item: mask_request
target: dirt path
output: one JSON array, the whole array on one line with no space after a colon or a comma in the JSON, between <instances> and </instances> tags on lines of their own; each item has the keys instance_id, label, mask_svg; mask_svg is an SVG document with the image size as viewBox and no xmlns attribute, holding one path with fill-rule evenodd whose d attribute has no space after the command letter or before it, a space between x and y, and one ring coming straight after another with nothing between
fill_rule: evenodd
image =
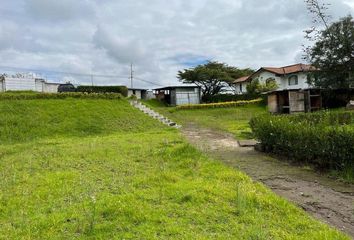
<instances>
[{"instance_id":1,"label":"dirt path","mask_svg":"<svg viewBox=\"0 0 354 240\"><path fill-rule=\"evenodd\" d=\"M232 135L221 133L208 129L203 129L193 125L182 128L183 133L190 142L201 150L231 166L239 169L247 174L255 180L263 183L279 195L302 207L305 210L318 219L335 227L349 234L354 238L354 186L338 182L313 172L312 170L294 166L276 159L265 154L260 153L251 148L241 148Z\"/></svg>"}]
</instances>

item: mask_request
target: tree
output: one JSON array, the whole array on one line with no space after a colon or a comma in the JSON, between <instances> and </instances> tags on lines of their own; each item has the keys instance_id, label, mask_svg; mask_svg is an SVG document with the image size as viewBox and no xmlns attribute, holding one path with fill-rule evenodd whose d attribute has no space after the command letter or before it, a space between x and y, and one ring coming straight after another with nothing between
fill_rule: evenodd
<instances>
[{"instance_id":1,"label":"tree","mask_svg":"<svg viewBox=\"0 0 354 240\"><path fill-rule=\"evenodd\" d=\"M331 24L324 30L320 31L317 40L314 45L307 50L307 58L317 70L313 74L309 75L309 82L315 86L325 88L348 88L354 86L354 21L350 15L337 21Z\"/></svg>"},{"instance_id":2,"label":"tree","mask_svg":"<svg viewBox=\"0 0 354 240\"><path fill-rule=\"evenodd\" d=\"M261 93L272 91L278 89L278 85L275 80L276 79L270 78L271 79L267 79L265 83L260 83L259 79L254 79L246 86L248 94L254 95L258 95Z\"/></svg>"},{"instance_id":3,"label":"tree","mask_svg":"<svg viewBox=\"0 0 354 240\"><path fill-rule=\"evenodd\" d=\"M216 95L222 92L224 87L232 85L232 83L235 79L241 77L243 73L244 75L246 70L239 69L235 67L230 66L224 63L220 63L215 61L211 61L203 65L200 65L194 68L190 69L186 69L178 72L178 78L181 82L189 84L195 84L202 88L202 94L206 96L211 96Z\"/></svg>"}]
</instances>

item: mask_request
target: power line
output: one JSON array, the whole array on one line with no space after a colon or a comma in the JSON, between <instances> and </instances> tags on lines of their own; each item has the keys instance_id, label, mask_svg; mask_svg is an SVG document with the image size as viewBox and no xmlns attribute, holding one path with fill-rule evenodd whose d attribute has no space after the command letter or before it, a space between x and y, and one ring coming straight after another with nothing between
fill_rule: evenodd
<instances>
[{"instance_id":1,"label":"power line","mask_svg":"<svg viewBox=\"0 0 354 240\"><path fill-rule=\"evenodd\" d=\"M140 81L148 83L156 86L160 86L163 87L163 85L152 82L141 78L136 77L134 78Z\"/></svg>"}]
</instances>

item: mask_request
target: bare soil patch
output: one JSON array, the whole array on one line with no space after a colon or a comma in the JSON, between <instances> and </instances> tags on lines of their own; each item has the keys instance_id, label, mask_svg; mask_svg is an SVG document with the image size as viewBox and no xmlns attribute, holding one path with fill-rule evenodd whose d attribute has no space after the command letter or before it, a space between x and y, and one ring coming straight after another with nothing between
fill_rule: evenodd
<instances>
[{"instance_id":1,"label":"bare soil patch","mask_svg":"<svg viewBox=\"0 0 354 240\"><path fill-rule=\"evenodd\" d=\"M206 153L221 160L226 164L236 168L244 172L256 181L260 181L271 189L276 193L301 207L306 211L316 218L345 232L354 238L354 186L331 179L324 175L319 174L308 168L293 165L286 161L281 161L274 157L255 151L253 147L249 147L241 148L233 135L199 127L192 124L191 125L183 127L182 132L190 143Z\"/></svg>"}]
</instances>

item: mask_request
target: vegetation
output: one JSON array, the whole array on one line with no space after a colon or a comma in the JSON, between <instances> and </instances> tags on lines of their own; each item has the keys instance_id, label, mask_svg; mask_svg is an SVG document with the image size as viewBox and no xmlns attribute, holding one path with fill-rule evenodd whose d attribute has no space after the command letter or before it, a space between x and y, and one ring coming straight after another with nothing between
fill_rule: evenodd
<instances>
[{"instance_id":1,"label":"vegetation","mask_svg":"<svg viewBox=\"0 0 354 240\"><path fill-rule=\"evenodd\" d=\"M0 236L10 239L216 239L350 239L341 233L309 217L305 212L272 193L260 184L252 182L247 176L206 157L186 143L175 129L168 129L132 107L124 100L67 99L63 100L0 101L1 115L2 128L0 149Z\"/></svg>"},{"instance_id":2,"label":"vegetation","mask_svg":"<svg viewBox=\"0 0 354 240\"><path fill-rule=\"evenodd\" d=\"M305 0L308 10L313 18L313 25L310 29L306 31L306 38L315 43L305 49L305 58L319 71L314 71L309 77L308 79L310 83L318 87L336 89L348 89L354 86L354 54L354 21L351 15L343 18L336 22L330 23L331 17L327 12L329 4L321 3L317 0Z\"/></svg>"},{"instance_id":3,"label":"vegetation","mask_svg":"<svg viewBox=\"0 0 354 240\"><path fill-rule=\"evenodd\" d=\"M260 79L253 79L247 86L247 93L251 95L259 95L266 92L273 91L279 88L278 87L278 86L275 80L276 79L271 78L265 81L267 82L263 83L262 83L258 80Z\"/></svg>"},{"instance_id":4,"label":"vegetation","mask_svg":"<svg viewBox=\"0 0 354 240\"><path fill-rule=\"evenodd\" d=\"M62 93L38 93L29 91L27 92L10 92L0 93L0 100L23 100L44 99L65 99L69 98L86 99L121 99L123 98L121 94L111 93L89 93L91 94L85 93L64 92Z\"/></svg>"},{"instance_id":5,"label":"vegetation","mask_svg":"<svg viewBox=\"0 0 354 240\"><path fill-rule=\"evenodd\" d=\"M178 110L182 110L201 109L220 108L224 108L237 107L252 104L259 104L264 100L260 98L258 99L248 100L229 102L216 103L202 104L192 104L177 106L176 109Z\"/></svg>"},{"instance_id":6,"label":"vegetation","mask_svg":"<svg viewBox=\"0 0 354 240\"><path fill-rule=\"evenodd\" d=\"M128 130L131 132L140 132L146 128L151 129L160 129L160 125L155 121L140 114L138 110L132 110L128 102L124 100L79 99L69 99L59 100L33 100L29 101L25 100L4 100L0 101L0 135L0 144L8 144L29 141L48 137L53 138L65 136L77 137L81 137L97 135L106 135L115 132L123 133ZM143 120L144 125L140 124Z\"/></svg>"},{"instance_id":7,"label":"vegetation","mask_svg":"<svg viewBox=\"0 0 354 240\"><path fill-rule=\"evenodd\" d=\"M206 64L200 65L192 69L186 69L178 72L178 77L181 82L189 84L195 84L202 88L202 92L204 96L213 96L218 94L222 91L224 87L229 86L233 87L233 82L238 78L244 76L249 75L254 72L252 69L239 69L235 67L231 67L224 63L214 62L209 62Z\"/></svg>"},{"instance_id":8,"label":"vegetation","mask_svg":"<svg viewBox=\"0 0 354 240\"><path fill-rule=\"evenodd\" d=\"M220 131L227 132L234 134L237 139L249 139L253 137L249 124L249 122L252 117L266 113L266 107L261 104L254 104L241 106L237 107L227 108L198 109L190 110L178 110L177 112L175 108L168 108L162 103L156 100L143 101L146 104L180 124L187 126L191 124L195 124L204 127Z\"/></svg>"},{"instance_id":9,"label":"vegetation","mask_svg":"<svg viewBox=\"0 0 354 240\"><path fill-rule=\"evenodd\" d=\"M331 170L331 169L343 171L345 180L354 179L354 144L354 113L344 112L324 112L312 114L302 114L291 116L273 116L267 115L259 116L251 120L251 127L256 137L260 140L265 151L287 156L300 162L314 164L323 169Z\"/></svg>"},{"instance_id":10,"label":"vegetation","mask_svg":"<svg viewBox=\"0 0 354 240\"><path fill-rule=\"evenodd\" d=\"M239 95L233 94L220 94L212 96L203 96L203 102L206 103L212 103L227 102L236 101L247 100L251 100L263 97L259 94L248 94L248 93L246 94Z\"/></svg>"},{"instance_id":11,"label":"vegetation","mask_svg":"<svg viewBox=\"0 0 354 240\"><path fill-rule=\"evenodd\" d=\"M119 93L126 97L127 97L128 93L128 90L126 86L83 86L83 85L77 87L77 92L96 93Z\"/></svg>"}]
</instances>

